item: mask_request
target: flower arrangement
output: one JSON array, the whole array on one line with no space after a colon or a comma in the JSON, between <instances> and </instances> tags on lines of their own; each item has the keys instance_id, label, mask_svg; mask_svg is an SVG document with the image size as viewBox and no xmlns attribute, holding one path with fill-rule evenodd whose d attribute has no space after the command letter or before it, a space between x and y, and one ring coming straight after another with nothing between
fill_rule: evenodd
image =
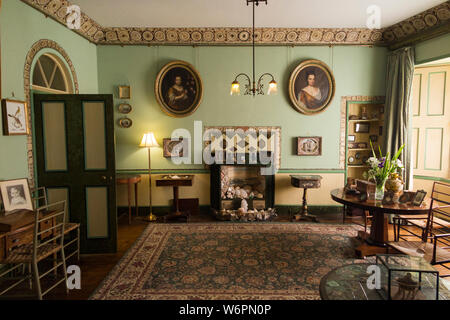
<instances>
[{"instance_id":1,"label":"flower arrangement","mask_svg":"<svg viewBox=\"0 0 450 320\"><path fill-rule=\"evenodd\" d=\"M398 170L403 168L402 162L398 159L404 147L403 144L391 159L389 152L383 157L380 146L379 148L378 146L380 155L377 159L371 140L370 143L373 156L368 159L367 163L370 167L369 171L364 173L364 178L369 179L375 180L376 184L376 189L375 200L382 200L384 195L384 189L387 178L398 179L399 177Z\"/></svg>"}]
</instances>

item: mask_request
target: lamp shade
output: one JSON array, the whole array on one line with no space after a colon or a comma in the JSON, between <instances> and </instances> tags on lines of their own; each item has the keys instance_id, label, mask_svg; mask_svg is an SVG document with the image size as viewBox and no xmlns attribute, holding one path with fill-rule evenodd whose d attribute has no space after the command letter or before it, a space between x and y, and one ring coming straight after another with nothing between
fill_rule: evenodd
<instances>
[{"instance_id":1,"label":"lamp shade","mask_svg":"<svg viewBox=\"0 0 450 320\"><path fill-rule=\"evenodd\" d=\"M231 86L230 95L240 95L240 86L239 82L235 80L236 81L233 81Z\"/></svg>"},{"instance_id":2,"label":"lamp shade","mask_svg":"<svg viewBox=\"0 0 450 320\"><path fill-rule=\"evenodd\" d=\"M277 93L277 84L275 80L273 80L269 82L268 95L273 95Z\"/></svg>"},{"instance_id":3,"label":"lamp shade","mask_svg":"<svg viewBox=\"0 0 450 320\"><path fill-rule=\"evenodd\" d=\"M140 144L139 147L144 147L148 148L155 147L159 147L159 145L156 140L154 135L153 132L149 132L144 134Z\"/></svg>"}]
</instances>

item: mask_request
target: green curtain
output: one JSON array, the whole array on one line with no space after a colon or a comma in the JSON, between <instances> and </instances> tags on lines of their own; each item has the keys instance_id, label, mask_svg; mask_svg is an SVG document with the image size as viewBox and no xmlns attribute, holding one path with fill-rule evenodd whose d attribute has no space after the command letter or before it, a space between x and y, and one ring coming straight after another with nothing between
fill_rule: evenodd
<instances>
[{"instance_id":1,"label":"green curtain","mask_svg":"<svg viewBox=\"0 0 450 320\"><path fill-rule=\"evenodd\" d=\"M412 118L412 113L410 107L410 99L414 69L414 48L410 47L405 47L392 52L388 55L387 68L385 112L384 128L383 133L385 141L384 148L384 155L388 152L392 155L404 144L405 148L400 158L404 166L403 176L405 183L405 189L409 191L412 187L412 142L411 144L412 136L411 130Z\"/></svg>"}]
</instances>

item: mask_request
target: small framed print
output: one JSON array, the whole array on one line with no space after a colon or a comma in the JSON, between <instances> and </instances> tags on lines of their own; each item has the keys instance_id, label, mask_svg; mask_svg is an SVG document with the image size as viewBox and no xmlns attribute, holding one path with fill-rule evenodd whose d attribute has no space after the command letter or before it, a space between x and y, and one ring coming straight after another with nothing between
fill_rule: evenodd
<instances>
[{"instance_id":1,"label":"small framed print","mask_svg":"<svg viewBox=\"0 0 450 320\"><path fill-rule=\"evenodd\" d=\"M359 122L355 124L355 132L360 133L368 133L370 129L370 124L368 123L363 123Z\"/></svg>"},{"instance_id":2,"label":"small framed print","mask_svg":"<svg viewBox=\"0 0 450 320\"><path fill-rule=\"evenodd\" d=\"M33 204L29 187L28 180L24 178L25 179L8 180L4 181L0 181L0 192L2 200L5 210L5 216L18 210L33 210Z\"/></svg>"},{"instance_id":3,"label":"small framed print","mask_svg":"<svg viewBox=\"0 0 450 320\"><path fill-rule=\"evenodd\" d=\"M297 155L302 156L320 156L322 153L322 137L298 137L297 140Z\"/></svg>"},{"instance_id":4,"label":"small framed print","mask_svg":"<svg viewBox=\"0 0 450 320\"><path fill-rule=\"evenodd\" d=\"M422 190L418 190L414 196L412 200L412 204L415 206L421 206L422 203L427 193L426 191Z\"/></svg>"},{"instance_id":5,"label":"small framed print","mask_svg":"<svg viewBox=\"0 0 450 320\"><path fill-rule=\"evenodd\" d=\"M118 108L118 111L122 114L127 114L131 112L132 110L132 108L130 104L120 104Z\"/></svg>"},{"instance_id":6,"label":"small framed print","mask_svg":"<svg viewBox=\"0 0 450 320\"><path fill-rule=\"evenodd\" d=\"M355 142L356 140L356 136L354 135L348 135L348 141L351 142Z\"/></svg>"},{"instance_id":7,"label":"small framed print","mask_svg":"<svg viewBox=\"0 0 450 320\"><path fill-rule=\"evenodd\" d=\"M412 201L416 193L412 191L403 191L403 193L400 197L399 199L399 203L404 204L406 204Z\"/></svg>"},{"instance_id":8,"label":"small framed print","mask_svg":"<svg viewBox=\"0 0 450 320\"><path fill-rule=\"evenodd\" d=\"M130 99L131 97L131 87L129 86L120 86L118 87L119 91L119 98L122 99Z\"/></svg>"},{"instance_id":9,"label":"small framed print","mask_svg":"<svg viewBox=\"0 0 450 320\"><path fill-rule=\"evenodd\" d=\"M358 197L359 202L365 202L367 201L369 196L368 193L369 192L361 192L359 196Z\"/></svg>"},{"instance_id":10,"label":"small framed print","mask_svg":"<svg viewBox=\"0 0 450 320\"><path fill-rule=\"evenodd\" d=\"M394 193L391 191L385 191L384 196L382 202L383 205L390 205L394 204Z\"/></svg>"},{"instance_id":11,"label":"small framed print","mask_svg":"<svg viewBox=\"0 0 450 320\"><path fill-rule=\"evenodd\" d=\"M27 135L29 131L27 121L27 110L26 103L23 101L4 99L1 100L2 112L3 130L3 134L7 136L16 135Z\"/></svg>"},{"instance_id":12,"label":"small framed print","mask_svg":"<svg viewBox=\"0 0 450 320\"><path fill-rule=\"evenodd\" d=\"M124 118L119 119L118 123L121 128L129 128L131 127L133 122L132 121L132 120L126 117Z\"/></svg>"},{"instance_id":13,"label":"small framed print","mask_svg":"<svg viewBox=\"0 0 450 320\"><path fill-rule=\"evenodd\" d=\"M163 155L165 158L178 157L187 157L188 155L188 139L181 138L177 139L176 139L167 138L163 139Z\"/></svg>"}]
</instances>

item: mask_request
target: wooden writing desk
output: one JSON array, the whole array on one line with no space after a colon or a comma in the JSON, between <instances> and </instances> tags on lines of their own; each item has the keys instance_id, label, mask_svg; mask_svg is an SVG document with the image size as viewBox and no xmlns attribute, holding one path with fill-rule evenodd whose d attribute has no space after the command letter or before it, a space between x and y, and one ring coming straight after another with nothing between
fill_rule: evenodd
<instances>
[{"instance_id":1,"label":"wooden writing desk","mask_svg":"<svg viewBox=\"0 0 450 320\"><path fill-rule=\"evenodd\" d=\"M21 245L32 243L34 234L35 212L27 210L21 210L5 216L4 214L0 214L0 261L6 258L11 250ZM55 223L54 219L44 221L40 223L43 230L51 228ZM52 230L42 234L42 238L46 238L52 234ZM46 214L50 214L53 212L49 212Z\"/></svg>"}]
</instances>

